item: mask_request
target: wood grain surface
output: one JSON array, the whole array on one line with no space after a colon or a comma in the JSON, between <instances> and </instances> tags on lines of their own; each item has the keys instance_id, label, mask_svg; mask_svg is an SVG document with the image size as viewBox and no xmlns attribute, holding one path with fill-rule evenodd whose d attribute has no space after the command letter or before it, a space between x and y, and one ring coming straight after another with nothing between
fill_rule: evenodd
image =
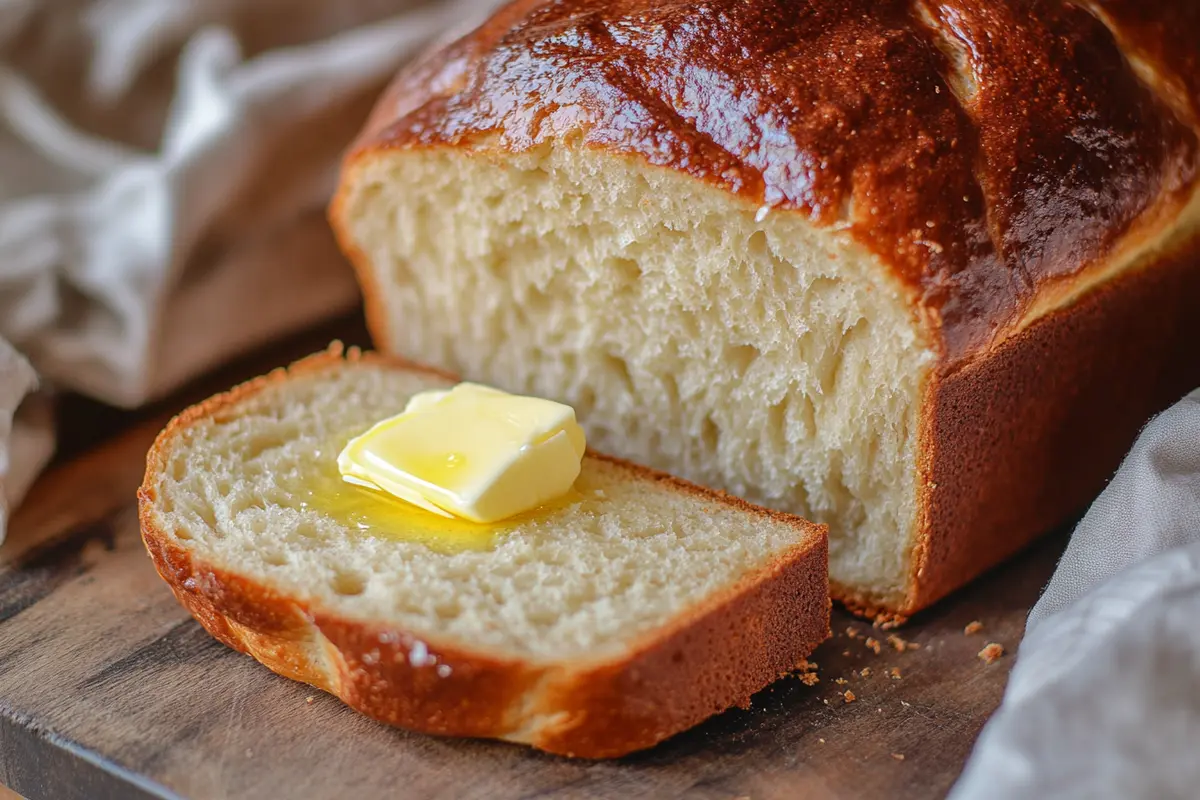
<instances>
[{"instance_id":1,"label":"wood grain surface","mask_svg":"<svg viewBox=\"0 0 1200 800\"><path fill-rule=\"evenodd\" d=\"M322 345L327 331L251 359L141 414L129 415L70 400L64 407L64 457L40 480L12 522L9 540L0 551L0 781L28 798L334 798L347 797L494 798L569 797L632 798L914 798L943 796L959 773L979 730L1001 697L1012 656L987 665L976 654L992 640L1014 652L1029 608L1051 572L1064 540L1056 536L926 613L896 633L920 648L897 652L884 632L835 610L834 637L817 651L819 684L787 677L758 695L749 710L732 710L645 753L612 762L581 762L547 756L509 744L435 738L386 728L349 710L333 697L278 677L211 639L181 608L155 573L139 539L134 496L147 447L168 416L196 398ZM361 342L361 327L353 322L341 337ZM984 624L981 633L966 636L962 628L975 619Z\"/></svg>"}]
</instances>

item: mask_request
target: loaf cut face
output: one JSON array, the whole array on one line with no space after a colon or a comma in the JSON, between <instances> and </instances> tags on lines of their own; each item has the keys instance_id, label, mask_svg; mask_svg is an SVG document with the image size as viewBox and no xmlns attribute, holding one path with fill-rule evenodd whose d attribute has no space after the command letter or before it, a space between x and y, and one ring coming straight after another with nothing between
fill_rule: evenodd
<instances>
[{"instance_id":1,"label":"loaf cut face","mask_svg":"<svg viewBox=\"0 0 1200 800\"><path fill-rule=\"evenodd\" d=\"M829 631L824 531L797 518L765 511L620 461L589 454L570 500L519 522L500 525L491 542L451 550L387 530L350 525L320 505L341 445L379 420L401 411L412 394L453 384L438 373L353 356L349 362L331 353L236 390L183 414L154 445L141 495L142 534L160 572L183 602L214 635L283 674L325 688L358 709L387 722L436 733L504 738L572 755L610 756L645 747L736 703L796 666Z\"/></svg>"},{"instance_id":2,"label":"loaf cut face","mask_svg":"<svg viewBox=\"0 0 1200 800\"><path fill-rule=\"evenodd\" d=\"M1020 0L706 0L697 3L573 0L564 3L514 2L477 30L404 70L386 93L344 166L331 220L364 285L369 325L379 347L517 391L530 391L573 404L599 447L830 525L830 576L835 595L864 611L903 615L924 607L1067 518L1100 488L1145 419L1200 381L1200 366L1187 344L1200 311L1197 186L1200 53L1188 28L1200 24L1197 4Z\"/></svg>"},{"instance_id":3,"label":"loaf cut face","mask_svg":"<svg viewBox=\"0 0 1200 800\"><path fill-rule=\"evenodd\" d=\"M580 149L551 147L511 156L436 150L418 158L382 157L362 167L345 216L373 271L369 280L390 321L381 345L531 395L569 399L594 445L767 505L821 520L838 532L831 540L831 571L839 582L869 589L872 596L897 597L904 591L914 527L919 396L933 359L896 283L879 274L862 250L823 235L801 219L779 214L756 220L757 210L726 193L674 173Z\"/></svg>"}]
</instances>

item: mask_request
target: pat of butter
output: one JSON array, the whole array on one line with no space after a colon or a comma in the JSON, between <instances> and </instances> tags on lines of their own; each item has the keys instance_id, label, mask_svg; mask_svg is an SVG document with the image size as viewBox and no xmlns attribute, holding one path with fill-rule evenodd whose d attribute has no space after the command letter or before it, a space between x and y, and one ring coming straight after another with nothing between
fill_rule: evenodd
<instances>
[{"instance_id":1,"label":"pat of butter","mask_svg":"<svg viewBox=\"0 0 1200 800\"><path fill-rule=\"evenodd\" d=\"M462 383L447 391L429 391L412 396L403 413L381 421L346 445L337 459L343 480L382 491L439 515L460 517L480 523L493 522L535 508L566 493L579 475L586 446L584 434L571 407L543 399L513 395L477 384Z\"/></svg>"}]
</instances>

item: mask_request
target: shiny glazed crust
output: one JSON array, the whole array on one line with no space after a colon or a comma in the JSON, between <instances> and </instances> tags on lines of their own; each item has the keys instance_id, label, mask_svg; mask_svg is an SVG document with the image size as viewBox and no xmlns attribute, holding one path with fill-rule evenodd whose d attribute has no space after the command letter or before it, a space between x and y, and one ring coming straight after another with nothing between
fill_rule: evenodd
<instances>
[{"instance_id":1,"label":"shiny glazed crust","mask_svg":"<svg viewBox=\"0 0 1200 800\"><path fill-rule=\"evenodd\" d=\"M156 568L178 599L209 633L231 648L249 654L276 673L327 690L358 711L386 723L432 734L507 739L554 753L587 758L609 758L646 748L733 705L747 705L752 694L796 667L830 633L825 529L791 516L765 510L660 473L603 456L644 478L755 514L766 514L804 530L805 540L752 575L641 639L621 658L589 662L541 663L480 651L425 636L420 639L448 674L441 674L431 660L414 665L409 656L417 637L382 620L343 618L309 598L285 594L266 583L205 562L155 525L155 483L176 434L201 418L235 413L239 400L297 373L336 368L344 358L399 369L426 369L395 360L336 348L238 387L182 412L160 435L148 455L146 478L138 494L142 537Z\"/></svg>"},{"instance_id":2,"label":"shiny glazed crust","mask_svg":"<svg viewBox=\"0 0 1200 800\"><path fill-rule=\"evenodd\" d=\"M518 152L553 141L643 160L723 188L753 205L797 213L857 240L907 290L911 309L940 359L925 387L917 468L920 475L909 584L903 596L877 597L834 584L833 595L868 616L904 617L936 601L1081 509L1103 485L1147 418L1200 383L1195 331L1200 329L1200 204L1196 194L1200 149L1200 3L1178 0L708 0L665 4L646 0L515 0L476 31L426 57L397 76L346 160L343 188L366 160L385 151L434 147ZM361 278L370 326L382 346L388 322L369 262L351 245L338 197L332 209L333 223Z\"/></svg>"},{"instance_id":3,"label":"shiny glazed crust","mask_svg":"<svg viewBox=\"0 0 1200 800\"><path fill-rule=\"evenodd\" d=\"M1187 0L1172 2L1029 0L725 0L667 4L650 0L516 0L475 31L403 71L380 101L347 163L381 150L445 147L523 151L551 141L569 141L680 171L729 191L755 205L799 212L818 224L839 227L875 254L908 291L915 310L949 362L969 361L1125 258L1140 243L1155 241L1172 230L1196 185L1198 149L1193 91L1200 78L1196 44L1183 25L1200 17ZM1137 68L1123 55L1122 42L1142 67Z\"/></svg>"}]
</instances>

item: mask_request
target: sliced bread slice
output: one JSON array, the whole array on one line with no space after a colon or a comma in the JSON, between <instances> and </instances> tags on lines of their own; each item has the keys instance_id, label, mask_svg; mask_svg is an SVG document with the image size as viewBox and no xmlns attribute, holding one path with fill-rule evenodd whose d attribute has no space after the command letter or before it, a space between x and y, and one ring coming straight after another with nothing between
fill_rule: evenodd
<instances>
[{"instance_id":1,"label":"sliced bread slice","mask_svg":"<svg viewBox=\"0 0 1200 800\"><path fill-rule=\"evenodd\" d=\"M828 635L827 539L824 528L612 458L589 453L570 498L496 527L440 536L434 523L387 526L353 517L339 500L335 459L342 444L378 420L401 410L414 392L452 385L452 379L429 369L337 347L194 406L172 421L153 446L139 497L142 537L161 575L181 602L212 635L284 676L327 690L354 708L383 722L434 734L501 738L569 756L612 757L648 747L733 705L745 705L752 694L795 667Z\"/></svg>"}]
</instances>

